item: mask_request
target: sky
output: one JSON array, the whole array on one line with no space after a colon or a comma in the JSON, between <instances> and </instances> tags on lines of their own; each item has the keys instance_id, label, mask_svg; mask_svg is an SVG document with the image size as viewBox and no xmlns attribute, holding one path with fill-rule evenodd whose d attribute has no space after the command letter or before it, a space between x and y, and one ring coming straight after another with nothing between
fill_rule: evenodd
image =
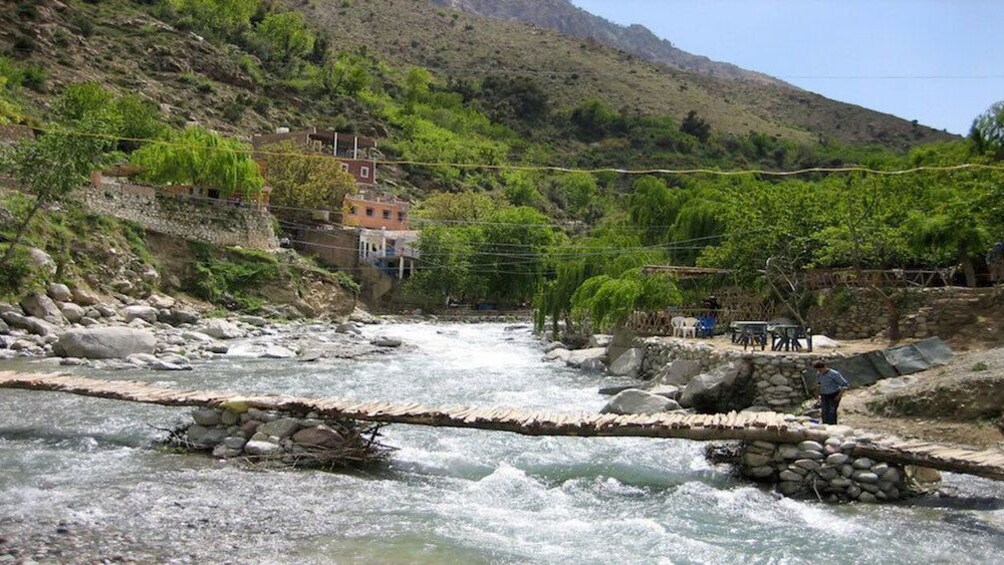
<instances>
[{"instance_id":1,"label":"sky","mask_svg":"<svg viewBox=\"0 0 1004 565\"><path fill-rule=\"evenodd\" d=\"M639 23L686 51L768 74L827 97L867 107L957 134L967 133L974 118L1004 96L1004 0L571 0L575 5L622 25Z\"/></svg>"}]
</instances>

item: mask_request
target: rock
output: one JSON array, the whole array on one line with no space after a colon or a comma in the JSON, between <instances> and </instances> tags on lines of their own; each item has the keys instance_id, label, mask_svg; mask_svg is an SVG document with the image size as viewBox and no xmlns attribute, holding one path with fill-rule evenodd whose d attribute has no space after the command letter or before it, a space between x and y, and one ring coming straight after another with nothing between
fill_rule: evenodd
<instances>
[{"instance_id":1,"label":"rock","mask_svg":"<svg viewBox=\"0 0 1004 565\"><path fill-rule=\"evenodd\" d=\"M778 457L782 460L792 460L796 459L799 452L797 446L789 444L784 444L778 447Z\"/></svg>"},{"instance_id":2,"label":"rock","mask_svg":"<svg viewBox=\"0 0 1004 565\"><path fill-rule=\"evenodd\" d=\"M213 457L221 458L225 459L235 457L240 455L241 451L240 449L235 449L228 446L224 443L221 443L214 447L212 453Z\"/></svg>"},{"instance_id":3,"label":"rock","mask_svg":"<svg viewBox=\"0 0 1004 565\"><path fill-rule=\"evenodd\" d=\"M779 477L780 481L787 481L802 482L802 476L792 471L786 469L780 472Z\"/></svg>"},{"instance_id":4,"label":"rock","mask_svg":"<svg viewBox=\"0 0 1004 565\"><path fill-rule=\"evenodd\" d=\"M89 290L80 287L76 287L71 290L72 297L72 301L77 304L83 306L93 306L101 302L100 298L94 293Z\"/></svg>"},{"instance_id":5,"label":"rock","mask_svg":"<svg viewBox=\"0 0 1004 565\"><path fill-rule=\"evenodd\" d=\"M221 413L219 410L210 408L197 408L191 412L191 415L196 424L207 427L218 426L221 422Z\"/></svg>"},{"instance_id":6,"label":"rock","mask_svg":"<svg viewBox=\"0 0 1004 565\"><path fill-rule=\"evenodd\" d=\"M644 355L644 350L637 348L632 348L627 350L615 359L610 366L609 371L612 375L621 376L637 377L638 373L641 368Z\"/></svg>"},{"instance_id":7,"label":"rock","mask_svg":"<svg viewBox=\"0 0 1004 565\"><path fill-rule=\"evenodd\" d=\"M216 354L227 354L229 350L229 346L225 344L220 344L210 344L206 346L206 351Z\"/></svg>"},{"instance_id":8,"label":"rock","mask_svg":"<svg viewBox=\"0 0 1004 565\"><path fill-rule=\"evenodd\" d=\"M263 317L259 316L246 315L240 317L239 320L244 323L257 327L263 327L268 324L268 320Z\"/></svg>"},{"instance_id":9,"label":"rock","mask_svg":"<svg viewBox=\"0 0 1004 565\"><path fill-rule=\"evenodd\" d=\"M353 322L346 322L338 325L335 330L337 333L341 333L358 335L362 335L362 330Z\"/></svg>"},{"instance_id":10,"label":"rock","mask_svg":"<svg viewBox=\"0 0 1004 565\"><path fill-rule=\"evenodd\" d=\"M749 452L744 455L744 460L747 465L751 467L755 467L767 465L771 460L771 458L765 455L756 453Z\"/></svg>"},{"instance_id":11,"label":"rock","mask_svg":"<svg viewBox=\"0 0 1004 565\"><path fill-rule=\"evenodd\" d=\"M910 466L907 469L907 475L920 483L925 484L937 483L942 480L940 471L933 469L924 467Z\"/></svg>"},{"instance_id":12,"label":"rock","mask_svg":"<svg viewBox=\"0 0 1004 565\"><path fill-rule=\"evenodd\" d=\"M71 291L66 285L58 283L50 283L47 287L47 295L53 300L57 302L71 302L73 297Z\"/></svg>"},{"instance_id":13,"label":"rock","mask_svg":"<svg viewBox=\"0 0 1004 565\"><path fill-rule=\"evenodd\" d=\"M838 476L834 478L829 481L829 485L833 488L840 489L844 489L851 486L853 484L850 479Z\"/></svg>"},{"instance_id":14,"label":"rock","mask_svg":"<svg viewBox=\"0 0 1004 565\"><path fill-rule=\"evenodd\" d=\"M192 311L177 308L173 308L166 311L166 315L163 310L158 313L158 320L165 323L176 326L184 324L195 324L199 322L200 318L198 314Z\"/></svg>"},{"instance_id":15,"label":"rock","mask_svg":"<svg viewBox=\"0 0 1004 565\"><path fill-rule=\"evenodd\" d=\"M693 377L683 390L679 400L682 406L708 412L725 411L733 408L736 402L733 397L735 392L734 388L740 375L747 372L749 366L740 361L731 361L719 365L707 372Z\"/></svg>"},{"instance_id":16,"label":"rock","mask_svg":"<svg viewBox=\"0 0 1004 565\"><path fill-rule=\"evenodd\" d=\"M229 448L239 450L243 449L243 448L247 442L247 440L238 436L229 436L223 440L222 444Z\"/></svg>"},{"instance_id":17,"label":"rock","mask_svg":"<svg viewBox=\"0 0 1004 565\"><path fill-rule=\"evenodd\" d=\"M257 432L280 438L286 438L292 436L300 427L299 421L292 418L282 418L260 425Z\"/></svg>"},{"instance_id":18,"label":"rock","mask_svg":"<svg viewBox=\"0 0 1004 565\"><path fill-rule=\"evenodd\" d=\"M852 462L852 466L856 469L869 469L876 463L868 458L863 457L857 459Z\"/></svg>"},{"instance_id":19,"label":"rock","mask_svg":"<svg viewBox=\"0 0 1004 565\"><path fill-rule=\"evenodd\" d=\"M543 358L546 361L558 361L565 362L568 358L571 353L568 349L555 349L545 354Z\"/></svg>"},{"instance_id":20,"label":"rock","mask_svg":"<svg viewBox=\"0 0 1004 565\"><path fill-rule=\"evenodd\" d=\"M795 456L800 459L806 459L821 460L825 457L821 452L815 451L799 451Z\"/></svg>"},{"instance_id":21,"label":"rock","mask_svg":"<svg viewBox=\"0 0 1004 565\"><path fill-rule=\"evenodd\" d=\"M591 349L572 350L565 362L569 366L576 368L580 368L586 360L599 360L601 364L606 355L606 348L591 348Z\"/></svg>"},{"instance_id":22,"label":"rock","mask_svg":"<svg viewBox=\"0 0 1004 565\"><path fill-rule=\"evenodd\" d=\"M348 321L365 324L378 324L380 320L358 307L356 307L348 317Z\"/></svg>"},{"instance_id":23,"label":"rock","mask_svg":"<svg viewBox=\"0 0 1004 565\"><path fill-rule=\"evenodd\" d=\"M200 332L217 339L227 340L239 338L244 336L244 332L237 326L231 322L221 319L209 319L204 322Z\"/></svg>"},{"instance_id":24,"label":"rock","mask_svg":"<svg viewBox=\"0 0 1004 565\"><path fill-rule=\"evenodd\" d=\"M177 302L175 298L163 294L153 293L147 299L147 303L152 307L158 310L167 309L171 309Z\"/></svg>"},{"instance_id":25,"label":"rock","mask_svg":"<svg viewBox=\"0 0 1004 565\"><path fill-rule=\"evenodd\" d=\"M755 479L764 479L773 476L775 472L774 468L770 466L762 466L756 467L747 468L745 472L747 476L751 477Z\"/></svg>"},{"instance_id":26,"label":"rock","mask_svg":"<svg viewBox=\"0 0 1004 565\"><path fill-rule=\"evenodd\" d=\"M814 349L835 349L841 347L840 343L824 335L813 335L812 337Z\"/></svg>"},{"instance_id":27,"label":"rock","mask_svg":"<svg viewBox=\"0 0 1004 565\"><path fill-rule=\"evenodd\" d=\"M628 389L618 394L601 409L601 413L622 414L653 414L681 409L679 405L673 400L638 389Z\"/></svg>"},{"instance_id":28,"label":"rock","mask_svg":"<svg viewBox=\"0 0 1004 565\"><path fill-rule=\"evenodd\" d=\"M889 469L889 465L886 463L881 463L881 462L872 466L870 469L871 472L877 474L875 475L881 476Z\"/></svg>"},{"instance_id":29,"label":"rock","mask_svg":"<svg viewBox=\"0 0 1004 565\"><path fill-rule=\"evenodd\" d=\"M14 312L4 312L0 317L11 327L25 330L35 335L44 336L54 335L58 332L58 328L53 324L37 318L25 316Z\"/></svg>"},{"instance_id":30,"label":"rock","mask_svg":"<svg viewBox=\"0 0 1004 565\"><path fill-rule=\"evenodd\" d=\"M900 472L895 468L891 467L886 470L880 475L880 480L884 482L888 482L894 484L899 484L901 477Z\"/></svg>"},{"instance_id":31,"label":"rock","mask_svg":"<svg viewBox=\"0 0 1004 565\"><path fill-rule=\"evenodd\" d=\"M220 420L223 425L230 426L236 425L240 420L240 414L232 410L224 410L220 417Z\"/></svg>"},{"instance_id":32,"label":"rock","mask_svg":"<svg viewBox=\"0 0 1004 565\"><path fill-rule=\"evenodd\" d=\"M803 441L798 444L798 449L801 451L811 451L822 452L823 448L824 447L815 441L807 440L808 441Z\"/></svg>"},{"instance_id":33,"label":"rock","mask_svg":"<svg viewBox=\"0 0 1004 565\"><path fill-rule=\"evenodd\" d=\"M698 361L687 359L676 359L666 366L657 378L658 382L669 385L684 386L694 377L701 373L701 365Z\"/></svg>"},{"instance_id":34,"label":"rock","mask_svg":"<svg viewBox=\"0 0 1004 565\"><path fill-rule=\"evenodd\" d=\"M186 340L191 341L206 343L211 343L215 340L212 337L204 333L195 331L186 331L181 334L182 338Z\"/></svg>"},{"instance_id":35,"label":"rock","mask_svg":"<svg viewBox=\"0 0 1004 565\"><path fill-rule=\"evenodd\" d=\"M877 497L869 492L861 492L857 498L858 501L864 503L873 503L877 501Z\"/></svg>"},{"instance_id":36,"label":"rock","mask_svg":"<svg viewBox=\"0 0 1004 565\"><path fill-rule=\"evenodd\" d=\"M852 473L851 478L852 479L861 483L878 483L879 478L876 474L869 471L856 471Z\"/></svg>"},{"instance_id":37,"label":"rock","mask_svg":"<svg viewBox=\"0 0 1004 565\"><path fill-rule=\"evenodd\" d=\"M174 353L165 353L159 356L159 360L166 362L175 364L180 365L188 365L190 361L187 357Z\"/></svg>"},{"instance_id":38,"label":"rock","mask_svg":"<svg viewBox=\"0 0 1004 565\"><path fill-rule=\"evenodd\" d=\"M148 365L149 368L153 370L168 371L187 371L194 370L190 364L177 364L157 359Z\"/></svg>"},{"instance_id":39,"label":"rock","mask_svg":"<svg viewBox=\"0 0 1004 565\"><path fill-rule=\"evenodd\" d=\"M548 353L557 349L567 349L567 346L563 343L558 341L554 341L546 345L543 349L544 353Z\"/></svg>"},{"instance_id":40,"label":"rock","mask_svg":"<svg viewBox=\"0 0 1004 565\"><path fill-rule=\"evenodd\" d=\"M305 428L295 433L292 437L293 441L298 444L307 446L331 448L335 448L341 445L345 439L336 431L325 425L320 425L315 427Z\"/></svg>"},{"instance_id":41,"label":"rock","mask_svg":"<svg viewBox=\"0 0 1004 565\"><path fill-rule=\"evenodd\" d=\"M595 372L603 372L606 370L606 366L602 360L598 358L589 358L584 361L579 368L584 371Z\"/></svg>"},{"instance_id":42,"label":"rock","mask_svg":"<svg viewBox=\"0 0 1004 565\"><path fill-rule=\"evenodd\" d=\"M793 465L809 471L815 470L820 468L820 465L818 461L810 459L799 459L794 462Z\"/></svg>"},{"instance_id":43,"label":"rock","mask_svg":"<svg viewBox=\"0 0 1004 565\"><path fill-rule=\"evenodd\" d=\"M60 365L67 366L79 366L87 364L86 360L74 358L61 358L60 361Z\"/></svg>"},{"instance_id":44,"label":"rock","mask_svg":"<svg viewBox=\"0 0 1004 565\"><path fill-rule=\"evenodd\" d=\"M662 396L672 400L677 400L680 394L680 390L677 386L669 385L660 385L647 390L652 394Z\"/></svg>"},{"instance_id":45,"label":"rock","mask_svg":"<svg viewBox=\"0 0 1004 565\"><path fill-rule=\"evenodd\" d=\"M296 357L296 353L284 347L276 345L268 345L265 350L265 351L261 356L262 358L277 359L286 359Z\"/></svg>"},{"instance_id":46,"label":"rock","mask_svg":"<svg viewBox=\"0 0 1004 565\"><path fill-rule=\"evenodd\" d=\"M25 295L20 301L20 305L28 315L41 319L54 324L59 324L63 322L63 318L59 308L53 300L46 295L36 292Z\"/></svg>"},{"instance_id":47,"label":"rock","mask_svg":"<svg viewBox=\"0 0 1004 565\"><path fill-rule=\"evenodd\" d=\"M224 440L227 435L227 430L213 427L208 427L198 424L192 424L187 430L186 435L188 442L198 447L205 448L210 448L214 447Z\"/></svg>"},{"instance_id":48,"label":"rock","mask_svg":"<svg viewBox=\"0 0 1004 565\"><path fill-rule=\"evenodd\" d=\"M53 345L53 352L60 356L94 359L123 359L133 354L140 353L154 353L156 346L156 337L149 331L120 327L96 327L98 328L74 329L63 333Z\"/></svg>"},{"instance_id":49,"label":"rock","mask_svg":"<svg viewBox=\"0 0 1004 565\"><path fill-rule=\"evenodd\" d=\"M598 392L599 394L609 396L613 396L618 394L623 391L637 388L637 385L615 385L617 386L601 387Z\"/></svg>"},{"instance_id":50,"label":"rock","mask_svg":"<svg viewBox=\"0 0 1004 565\"><path fill-rule=\"evenodd\" d=\"M94 309L104 318L111 318L117 315L117 310L113 307L107 304L98 304Z\"/></svg>"},{"instance_id":51,"label":"rock","mask_svg":"<svg viewBox=\"0 0 1004 565\"><path fill-rule=\"evenodd\" d=\"M152 363L158 361L157 357L151 354L145 353L140 353L136 354L130 355L125 360L138 366L147 366Z\"/></svg>"},{"instance_id":52,"label":"rock","mask_svg":"<svg viewBox=\"0 0 1004 565\"><path fill-rule=\"evenodd\" d=\"M400 338L393 337L387 336L378 336L370 341L371 344L379 347L392 348L396 348L401 346L403 342Z\"/></svg>"},{"instance_id":53,"label":"rock","mask_svg":"<svg viewBox=\"0 0 1004 565\"><path fill-rule=\"evenodd\" d=\"M840 466L847 462L850 458L846 454L838 453L834 453L826 457L826 464L836 466Z\"/></svg>"},{"instance_id":54,"label":"rock","mask_svg":"<svg viewBox=\"0 0 1004 565\"><path fill-rule=\"evenodd\" d=\"M30 247L27 251L29 262L35 267L46 272L51 275L55 275L57 271L57 265L50 255L38 248Z\"/></svg>"},{"instance_id":55,"label":"rock","mask_svg":"<svg viewBox=\"0 0 1004 565\"><path fill-rule=\"evenodd\" d=\"M274 454L280 451L281 449L279 445L267 441L255 440L250 440L243 446L244 453L253 456L266 456Z\"/></svg>"},{"instance_id":56,"label":"rock","mask_svg":"<svg viewBox=\"0 0 1004 565\"><path fill-rule=\"evenodd\" d=\"M157 321L158 317L158 311L155 307L140 305L132 305L122 309L121 314L124 320L128 323L134 320L139 319L149 323L153 323Z\"/></svg>"},{"instance_id":57,"label":"rock","mask_svg":"<svg viewBox=\"0 0 1004 565\"><path fill-rule=\"evenodd\" d=\"M611 342L614 336L603 334L595 334L590 337L586 347L590 348L606 348Z\"/></svg>"},{"instance_id":58,"label":"rock","mask_svg":"<svg viewBox=\"0 0 1004 565\"><path fill-rule=\"evenodd\" d=\"M140 275L143 282L150 283L155 283L159 280L160 276L156 269L149 265L146 265L144 269Z\"/></svg>"},{"instance_id":59,"label":"rock","mask_svg":"<svg viewBox=\"0 0 1004 565\"><path fill-rule=\"evenodd\" d=\"M92 327L98 325L98 321L94 318L86 316L80 320L80 324L85 327Z\"/></svg>"},{"instance_id":60,"label":"rock","mask_svg":"<svg viewBox=\"0 0 1004 565\"><path fill-rule=\"evenodd\" d=\"M84 318L85 310L80 306L71 302L65 302L60 305L60 312L66 320L72 323L78 323Z\"/></svg>"}]
</instances>

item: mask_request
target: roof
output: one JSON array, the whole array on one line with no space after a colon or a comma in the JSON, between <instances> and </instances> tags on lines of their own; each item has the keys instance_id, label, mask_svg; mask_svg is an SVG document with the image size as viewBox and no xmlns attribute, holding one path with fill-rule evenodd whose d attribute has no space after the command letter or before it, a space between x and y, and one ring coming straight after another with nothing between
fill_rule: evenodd
<instances>
[{"instance_id":1,"label":"roof","mask_svg":"<svg viewBox=\"0 0 1004 565\"><path fill-rule=\"evenodd\" d=\"M334 144L336 139L338 147L347 148L353 148L357 146L361 149L376 147L378 142L374 139L322 128L311 127L311 128L280 133L257 134L252 137L252 146L258 147L291 139L312 140L319 140L328 144Z\"/></svg>"}]
</instances>

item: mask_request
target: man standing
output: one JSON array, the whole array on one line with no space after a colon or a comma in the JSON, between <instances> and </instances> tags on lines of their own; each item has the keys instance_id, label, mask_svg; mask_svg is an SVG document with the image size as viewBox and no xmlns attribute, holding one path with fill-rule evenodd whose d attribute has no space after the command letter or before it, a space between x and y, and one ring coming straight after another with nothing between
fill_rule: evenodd
<instances>
[{"instance_id":1,"label":"man standing","mask_svg":"<svg viewBox=\"0 0 1004 565\"><path fill-rule=\"evenodd\" d=\"M843 391L849 388L849 384L840 372L828 367L825 363L820 361L813 365L817 372L817 380L820 390L821 409L822 423L832 425L837 425L837 410Z\"/></svg>"}]
</instances>

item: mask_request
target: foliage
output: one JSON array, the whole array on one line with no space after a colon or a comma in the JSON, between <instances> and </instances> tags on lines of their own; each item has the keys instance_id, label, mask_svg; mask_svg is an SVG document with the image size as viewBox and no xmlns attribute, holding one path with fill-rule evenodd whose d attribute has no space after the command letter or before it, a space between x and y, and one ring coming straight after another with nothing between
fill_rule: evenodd
<instances>
[{"instance_id":1,"label":"foliage","mask_svg":"<svg viewBox=\"0 0 1004 565\"><path fill-rule=\"evenodd\" d=\"M711 128L710 124L705 120L699 117L696 111L691 110L681 123L680 130L683 132L696 138L703 143L707 141L710 136Z\"/></svg>"},{"instance_id":2,"label":"foliage","mask_svg":"<svg viewBox=\"0 0 1004 565\"><path fill-rule=\"evenodd\" d=\"M133 153L131 162L144 168L143 178L154 183L189 185L218 190L225 195L239 195L251 197L259 193L264 183L258 166L251 157L251 148L245 143L193 126L171 135L163 142L151 142Z\"/></svg>"},{"instance_id":3,"label":"foliage","mask_svg":"<svg viewBox=\"0 0 1004 565\"><path fill-rule=\"evenodd\" d=\"M494 211L507 207L505 203L501 202L490 194L482 192L467 191L460 193L436 193L423 200L412 212L413 219L426 220L432 223L456 223L485 221Z\"/></svg>"},{"instance_id":4,"label":"foliage","mask_svg":"<svg viewBox=\"0 0 1004 565\"><path fill-rule=\"evenodd\" d=\"M223 37L232 36L249 28L252 16L258 11L261 4L260 0L166 0L168 4L180 13L190 15L204 32L213 33Z\"/></svg>"},{"instance_id":5,"label":"foliage","mask_svg":"<svg viewBox=\"0 0 1004 565\"><path fill-rule=\"evenodd\" d=\"M337 57L328 60L324 65L321 71L321 80L325 91L331 94L350 96L355 96L370 86L373 80L369 63L364 57L347 53L340 53Z\"/></svg>"},{"instance_id":6,"label":"foliage","mask_svg":"<svg viewBox=\"0 0 1004 565\"><path fill-rule=\"evenodd\" d=\"M345 196L355 191L356 183L352 175L342 170L340 161L315 153L306 152L291 141L265 147L260 157L265 180L272 189L270 200L276 206L309 209L340 210Z\"/></svg>"},{"instance_id":7,"label":"foliage","mask_svg":"<svg viewBox=\"0 0 1004 565\"><path fill-rule=\"evenodd\" d=\"M291 59L305 57L311 53L314 47L315 36L307 27L302 15L297 12L281 12L268 14L257 26L255 30L256 34L263 39L277 59L287 61Z\"/></svg>"},{"instance_id":8,"label":"foliage","mask_svg":"<svg viewBox=\"0 0 1004 565\"><path fill-rule=\"evenodd\" d=\"M583 282L571 299L573 315L581 320L588 317L594 329L599 330L609 329L621 325L634 311L663 309L668 306L680 304L682 296L674 283L668 277L644 275L638 268L626 271L616 278L605 274L590 278Z\"/></svg>"},{"instance_id":9,"label":"foliage","mask_svg":"<svg viewBox=\"0 0 1004 565\"><path fill-rule=\"evenodd\" d=\"M253 292L265 284L278 278L281 273L280 263L273 257L264 253L233 249L221 256L206 245L191 243L190 247L196 259L193 269L194 277L188 290L197 296L215 304L221 304L231 309L254 311L260 308L262 303L261 299L253 296Z\"/></svg>"},{"instance_id":10,"label":"foliage","mask_svg":"<svg viewBox=\"0 0 1004 565\"><path fill-rule=\"evenodd\" d=\"M998 159L1004 158L1004 99L994 104L974 120L970 133L970 138L979 152L993 155Z\"/></svg>"}]
</instances>

